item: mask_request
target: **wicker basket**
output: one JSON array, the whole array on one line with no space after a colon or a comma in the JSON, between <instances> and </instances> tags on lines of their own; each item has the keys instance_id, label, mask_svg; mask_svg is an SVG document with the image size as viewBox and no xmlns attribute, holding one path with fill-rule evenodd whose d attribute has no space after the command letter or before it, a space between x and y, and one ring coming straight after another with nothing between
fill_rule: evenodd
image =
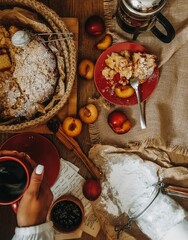
<instances>
[{"instance_id":1,"label":"wicker basket","mask_svg":"<svg viewBox=\"0 0 188 240\"><path fill-rule=\"evenodd\" d=\"M65 73L66 77L65 82L65 92L62 98L54 105L52 109L45 114L30 120L19 123L7 125L0 125L0 132L16 132L43 124L53 117L64 106L68 99L71 92L75 77L76 67L76 52L75 45L73 40L68 39L64 41L59 41L60 46L64 57ZM16 6L18 7L25 8L30 11L37 13L41 17L42 17L53 32L69 32L69 31L64 22L55 12L43 4L37 1L33 0L0 0L0 6L4 8L11 8Z\"/></svg>"}]
</instances>

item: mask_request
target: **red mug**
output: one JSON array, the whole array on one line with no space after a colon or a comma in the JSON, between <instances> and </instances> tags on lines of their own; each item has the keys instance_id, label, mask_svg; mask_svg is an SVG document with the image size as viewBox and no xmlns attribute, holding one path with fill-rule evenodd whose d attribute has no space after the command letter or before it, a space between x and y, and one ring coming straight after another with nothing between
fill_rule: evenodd
<instances>
[{"instance_id":1,"label":"red mug","mask_svg":"<svg viewBox=\"0 0 188 240\"><path fill-rule=\"evenodd\" d=\"M4 156L0 157L0 205L11 205L15 213L17 212L19 202L23 195L26 189L28 188L32 171L32 167L28 161L11 156Z\"/></svg>"}]
</instances>

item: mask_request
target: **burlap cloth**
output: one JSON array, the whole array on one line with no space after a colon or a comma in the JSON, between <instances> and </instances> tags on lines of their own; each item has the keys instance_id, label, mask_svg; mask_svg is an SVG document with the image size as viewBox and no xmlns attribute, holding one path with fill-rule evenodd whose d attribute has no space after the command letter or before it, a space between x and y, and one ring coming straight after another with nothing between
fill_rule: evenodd
<instances>
[{"instance_id":1,"label":"burlap cloth","mask_svg":"<svg viewBox=\"0 0 188 240\"><path fill-rule=\"evenodd\" d=\"M162 13L171 23L175 27L176 35L171 43L166 44L157 39L150 31L140 34L136 42L142 45L158 56L159 62L160 77L158 85L150 97L144 104L147 127L144 131L140 129L138 105L129 107L113 105L107 102L101 97L98 99L91 99L90 101L97 105L100 113L97 121L89 127L91 142L94 144L102 143L90 151L90 156L95 163L102 168L104 174L110 171L106 167L106 158L110 156L111 146L117 146L116 151L134 152L146 160L154 161L164 168L164 178L167 183L181 186L188 187L188 133L187 127L188 111L187 107L188 99L188 43L188 7L187 0L169 0ZM113 37L114 43L118 42L131 41L130 34L123 32L117 24L114 16L117 0L104 0L104 7L107 30ZM107 120L108 114L115 109L123 110L134 125L128 133L120 135L115 134L108 125ZM106 234L106 239L116 239L116 235L114 231L114 226L120 219L115 219L105 211L99 200L93 203L98 217ZM133 239L142 240L147 239L135 225L132 231L123 234L120 239ZM180 201L184 208L188 210L188 201ZM99 154L103 149L104 145L111 145L105 147L107 153ZM113 196L111 198L113 202Z\"/></svg>"},{"instance_id":2,"label":"burlap cloth","mask_svg":"<svg viewBox=\"0 0 188 240\"><path fill-rule=\"evenodd\" d=\"M116 204L118 197L113 195L111 187L106 176L110 174L113 168L113 165L122 163L123 164L127 154L129 155L133 153L136 154L137 158L141 158L145 161L151 161L157 164L161 167L158 173L163 178L163 182L167 184L185 187L188 187L188 168L180 166L175 166L172 162L172 158L178 159L178 156L171 157L167 152L162 151L159 149L147 148L136 150L114 147L115 146L96 144L91 149L89 153L90 159L94 161L97 166L100 167L104 174L102 181L102 185L103 189L102 193L99 199L92 203L94 211L100 222L103 230L106 236L106 240L113 240L117 239L117 234L115 231L115 225L125 225L127 222L127 213L121 214L118 217L108 211L109 206L112 202L118 207L118 203ZM120 235L120 240L146 240L150 238L146 237L134 222L131 229L124 232ZM188 200L184 200L179 198L175 198L176 201L179 202L182 207L188 211ZM127 180L122 176L117 175L118 182L122 181L123 182Z\"/></svg>"},{"instance_id":3,"label":"burlap cloth","mask_svg":"<svg viewBox=\"0 0 188 240\"><path fill-rule=\"evenodd\" d=\"M125 106L114 106L107 103L101 98L94 102L99 105L100 115L96 124L90 127L91 139L93 143L117 144L122 146L129 142L134 142L134 144L158 146L181 153L188 156L188 138L187 127L188 111L187 107L188 99L188 82L187 78L188 74L188 43L188 16L188 5L186 0L170 0L166 5L163 14L171 22L175 29L176 33L175 39L170 43L166 44L157 39L150 31L144 33L139 36L136 42L144 46L157 56L159 60L160 72L160 76L158 85L148 100L144 103L145 109L145 114L147 126L146 130L141 130L139 120L139 115L138 106L133 106L129 107ZM133 128L128 133L118 137L109 127L106 120L109 113L116 108L122 109L133 123ZM104 1L104 6L106 18L107 31L112 34L115 42L131 41L130 35L122 31L113 17L116 7L116 0L109 1Z\"/></svg>"}]
</instances>

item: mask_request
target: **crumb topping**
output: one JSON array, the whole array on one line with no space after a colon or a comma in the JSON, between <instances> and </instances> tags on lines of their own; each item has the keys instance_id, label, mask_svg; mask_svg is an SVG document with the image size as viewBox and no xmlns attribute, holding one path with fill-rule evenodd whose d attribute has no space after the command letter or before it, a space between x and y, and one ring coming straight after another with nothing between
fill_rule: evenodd
<instances>
[{"instance_id":1,"label":"crumb topping","mask_svg":"<svg viewBox=\"0 0 188 240\"><path fill-rule=\"evenodd\" d=\"M130 53L127 49L118 53L113 52L112 54L107 56L107 58L105 62L107 66L102 70L102 74L105 78L111 82L113 88L115 87L113 80L117 73L118 74L120 75L120 79L118 83L121 85L125 86L125 85L129 84L129 79L132 77L136 77L138 78L140 83L142 83L146 81L153 73L156 66L157 66L156 61L156 56L151 54L139 52Z\"/></svg>"},{"instance_id":2,"label":"crumb topping","mask_svg":"<svg viewBox=\"0 0 188 240\"><path fill-rule=\"evenodd\" d=\"M57 68L56 57L48 47L43 43L41 39L37 37L32 40L25 46L21 48L10 45L9 46L11 53L12 63L14 67L13 71L0 72L0 91L1 101L0 106L1 114L4 118L15 117L24 117L28 119L32 118L38 111L41 104L48 100L54 93L58 78L57 72Z\"/></svg>"}]
</instances>

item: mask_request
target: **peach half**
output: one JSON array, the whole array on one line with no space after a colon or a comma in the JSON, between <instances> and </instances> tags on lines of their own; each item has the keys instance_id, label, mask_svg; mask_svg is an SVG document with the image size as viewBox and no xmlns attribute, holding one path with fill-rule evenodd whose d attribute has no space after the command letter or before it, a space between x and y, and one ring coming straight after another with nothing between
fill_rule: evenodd
<instances>
[{"instance_id":1,"label":"peach half","mask_svg":"<svg viewBox=\"0 0 188 240\"><path fill-rule=\"evenodd\" d=\"M79 113L80 118L83 122L88 124L93 123L95 122L98 117L98 110L95 105L90 103L90 104L85 105L84 107L80 108Z\"/></svg>"},{"instance_id":2,"label":"peach half","mask_svg":"<svg viewBox=\"0 0 188 240\"><path fill-rule=\"evenodd\" d=\"M117 96L121 98L127 98L131 97L134 93L134 89L130 86L128 85L124 85L126 86L119 86L115 87L114 91Z\"/></svg>"},{"instance_id":3,"label":"peach half","mask_svg":"<svg viewBox=\"0 0 188 240\"><path fill-rule=\"evenodd\" d=\"M79 64L78 68L78 72L80 76L88 80L89 80L93 79L94 75L94 66L95 66L93 62L91 60L87 59L83 59Z\"/></svg>"},{"instance_id":4,"label":"peach half","mask_svg":"<svg viewBox=\"0 0 188 240\"><path fill-rule=\"evenodd\" d=\"M81 133L82 129L82 121L81 123L80 119L72 117L66 117L63 122L62 127L64 131L67 135L71 137L75 137L79 135Z\"/></svg>"},{"instance_id":5,"label":"peach half","mask_svg":"<svg viewBox=\"0 0 188 240\"><path fill-rule=\"evenodd\" d=\"M110 34L106 34L103 39L98 42L96 46L98 48L96 49L102 50L106 50L110 45L111 47L112 41L112 36Z\"/></svg>"}]
</instances>

